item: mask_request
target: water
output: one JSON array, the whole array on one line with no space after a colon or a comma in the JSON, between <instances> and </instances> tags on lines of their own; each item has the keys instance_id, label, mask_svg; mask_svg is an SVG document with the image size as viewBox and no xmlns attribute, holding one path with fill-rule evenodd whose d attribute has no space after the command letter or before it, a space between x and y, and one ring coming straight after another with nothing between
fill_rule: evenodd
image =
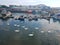
<instances>
[{"instance_id":1,"label":"water","mask_svg":"<svg viewBox=\"0 0 60 45\"><path fill-rule=\"evenodd\" d=\"M51 19L49 21L45 19L40 19L37 21L31 20L33 21L28 21L28 19L25 19L25 21L15 20L14 19L2 20L0 18L0 45L59 45L60 43L59 44L60 38L60 22L58 21L54 22L54 21L55 20ZM14 16L17 14L13 14ZM16 13L19 15L21 14Z\"/></svg>"}]
</instances>

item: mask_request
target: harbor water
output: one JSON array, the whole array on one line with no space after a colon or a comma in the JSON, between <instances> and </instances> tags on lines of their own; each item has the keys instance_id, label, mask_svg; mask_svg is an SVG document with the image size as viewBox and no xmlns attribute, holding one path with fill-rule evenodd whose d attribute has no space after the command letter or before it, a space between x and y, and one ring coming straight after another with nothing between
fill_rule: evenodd
<instances>
[{"instance_id":1,"label":"harbor water","mask_svg":"<svg viewBox=\"0 0 60 45\"><path fill-rule=\"evenodd\" d=\"M27 20L29 19L25 19L24 21L16 20L15 20L11 18L7 20L4 20L0 19L0 45L60 45L59 41L60 43L60 22L58 21L56 21L51 18L50 20L44 19L38 19L38 21L33 20L31 21ZM23 15L21 14L16 13L16 15L14 12L13 16L19 15ZM25 15L27 14L22 14Z\"/></svg>"}]
</instances>

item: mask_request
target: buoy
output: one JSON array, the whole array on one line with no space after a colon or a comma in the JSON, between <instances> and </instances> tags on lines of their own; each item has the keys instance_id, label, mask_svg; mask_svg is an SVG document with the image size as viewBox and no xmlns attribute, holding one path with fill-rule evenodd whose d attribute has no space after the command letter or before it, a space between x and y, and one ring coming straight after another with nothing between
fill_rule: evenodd
<instances>
[{"instance_id":1,"label":"buoy","mask_svg":"<svg viewBox=\"0 0 60 45\"><path fill-rule=\"evenodd\" d=\"M25 26L22 26L22 28L25 28Z\"/></svg>"},{"instance_id":2,"label":"buoy","mask_svg":"<svg viewBox=\"0 0 60 45\"><path fill-rule=\"evenodd\" d=\"M19 32L19 30L15 30L15 32Z\"/></svg>"},{"instance_id":3,"label":"buoy","mask_svg":"<svg viewBox=\"0 0 60 45\"><path fill-rule=\"evenodd\" d=\"M18 28L20 25L17 25Z\"/></svg>"},{"instance_id":4,"label":"buoy","mask_svg":"<svg viewBox=\"0 0 60 45\"><path fill-rule=\"evenodd\" d=\"M51 31L48 31L48 33L51 33Z\"/></svg>"},{"instance_id":5,"label":"buoy","mask_svg":"<svg viewBox=\"0 0 60 45\"><path fill-rule=\"evenodd\" d=\"M17 26L15 23L14 26Z\"/></svg>"},{"instance_id":6,"label":"buoy","mask_svg":"<svg viewBox=\"0 0 60 45\"><path fill-rule=\"evenodd\" d=\"M23 28L26 30L28 30L28 28Z\"/></svg>"},{"instance_id":7,"label":"buoy","mask_svg":"<svg viewBox=\"0 0 60 45\"><path fill-rule=\"evenodd\" d=\"M41 31L41 33L44 33L44 31Z\"/></svg>"},{"instance_id":8,"label":"buoy","mask_svg":"<svg viewBox=\"0 0 60 45\"><path fill-rule=\"evenodd\" d=\"M7 25L10 25L8 22Z\"/></svg>"},{"instance_id":9,"label":"buoy","mask_svg":"<svg viewBox=\"0 0 60 45\"><path fill-rule=\"evenodd\" d=\"M28 34L28 36L34 36L34 34Z\"/></svg>"},{"instance_id":10,"label":"buoy","mask_svg":"<svg viewBox=\"0 0 60 45\"><path fill-rule=\"evenodd\" d=\"M37 27L35 27L35 29L40 29Z\"/></svg>"}]
</instances>

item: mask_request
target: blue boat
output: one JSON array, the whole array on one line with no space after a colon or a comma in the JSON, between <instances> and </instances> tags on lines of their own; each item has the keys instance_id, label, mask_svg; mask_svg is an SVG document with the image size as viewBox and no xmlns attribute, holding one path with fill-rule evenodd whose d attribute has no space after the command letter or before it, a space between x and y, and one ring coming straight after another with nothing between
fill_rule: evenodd
<instances>
[{"instance_id":1,"label":"blue boat","mask_svg":"<svg viewBox=\"0 0 60 45\"><path fill-rule=\"evenodd\" d=\"M53 16L53 19L60 20L60 14L57 14Z\"/></svg>"}]
</instances>

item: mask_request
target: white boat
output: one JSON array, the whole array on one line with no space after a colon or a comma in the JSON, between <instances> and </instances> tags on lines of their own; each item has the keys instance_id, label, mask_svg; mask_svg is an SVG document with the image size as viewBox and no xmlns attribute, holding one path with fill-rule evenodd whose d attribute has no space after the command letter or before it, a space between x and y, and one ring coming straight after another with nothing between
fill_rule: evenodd
<instances>
[{"instance_id":1,"label":"white boat","mask_svg":"<svg viewBox=\"0 0 60 45\"><path fill-rule=\"evenodd\" d=\"M6 10L7 9L3 9L1 13L3 19L4 18L8 18L12 16L12 13L11 12Z\"/></svg>"}]
</instances>

